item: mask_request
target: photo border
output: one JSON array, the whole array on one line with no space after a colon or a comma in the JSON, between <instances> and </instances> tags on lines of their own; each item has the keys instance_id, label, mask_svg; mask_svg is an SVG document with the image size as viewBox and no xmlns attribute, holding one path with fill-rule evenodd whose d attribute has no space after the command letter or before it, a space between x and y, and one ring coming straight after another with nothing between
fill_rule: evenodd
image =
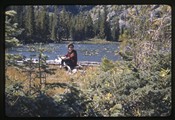
<instances>
[{"instance_id":1,"label":"photo border","mask_svg":"<svg viewBox=\"0 0 175 120\"><path fill-rule=\"evenodd\" d=\"M107 5L114 4L118 5L125 4L123 5L134 4L138 5L149 4L166 4L171 6L172 10L172 67L171 71L172 75L172 98L172 113L170 116L166 117L138 117L140 118L134 117L125 117L119 118L121 117L117 117L115 118L124 119L147 119L160 119L164 120L167 119L171 119L175 118L175 112L174 110L175 106L174 99L175 93L174 88L175 82L173 81L174 79L175 78L173 73L175 73L174 62L174 53L175 49L174 44L174 35L175 31L173 25L174 27L175 19L175 7L173 3L173 1L169 2L161 0L151 1L152 2L146 1L139 2L136 0L125 0L127 1L122 0L118 1L119 0L106 1L108 0L104 1L100 0L101 1L91 0L81 0L83 1L77 0L73 0L71 3L70 0L55 0L51 1L47 0L42 0L38 1L34 0L4 0L2 1L1 2L1 6L0 10L1 12L0 16L1 22L1 27L2 25L5 29L5 25L3 21L5 20L4 17L5 16L4 13L6 7L10 5L58 5L56 4L65 5L99 5ZM0 58L1 58L0 65L1 72L0 79L1 80L0 87L1 98L0 101L2 103L0 107L1 108L0 113L3 119L15 119L13 118L5 117L5 100L4 96L5 92L5 69L4 71L5 63L5 41L2 41L5 39L4 34L4 29L2 29L1 30L1 37ZM33 118L34 117L30 118L33 119ZM87 118L82 118L85 119ZM49 119L51 119L50 117Z\"/></svg>"}]
</instances>

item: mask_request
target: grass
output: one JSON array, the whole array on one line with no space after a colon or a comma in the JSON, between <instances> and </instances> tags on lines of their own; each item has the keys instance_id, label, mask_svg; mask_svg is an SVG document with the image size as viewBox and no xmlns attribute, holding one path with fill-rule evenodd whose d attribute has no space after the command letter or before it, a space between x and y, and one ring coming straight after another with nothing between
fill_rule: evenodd
<instances>
[{"instance_id":1,"label":"grass","mask_svg":"<svg viewBox=\"0 0 175 120\"><path fill-rule=\"evenodd\" d=\"M52 109L56 112L52 115L57 116L70 116L74 114L74 116L107 116L105 117L112 116L156 116L157 112L163 115L168 115L170 111L171 99L170 93L171 89L170 84L170 74L161 75L164 73L159 74L155 77L155 75L149 75L142 78L142 73L147 71L132 71L132 67L128 67L129 62L114 62L115 66L105 71L102 70L102 66L108 67L107 62L103 61L101 67L91 67L89 66L84 68L85 72L86 73L78 71L76 74L68 74L64 69L60 69L58 65L51 65L48 67L55 69L55 74L47 75L45 88L41 90L41 98L38 98L37 94L27 96L27 101L18 91L14 96L10 96L11 91L6 90L7 92L7 102L9 106L8 109L9 114L11 114L11 108L15 109L19 108L20 109L16 112L21 114L21 109L23 112L23 107L20 107L18 105L28 104L31 105L31 103L37 106L36 108L32 108L28 107L27 109L31 110L33 117L36 110L40 112L37 114L42 116L46 114L50 116L50 109ZM10 85L15 86L15 83L21 82L23 87L23 91L29 91L29 82L27 78L27 74L22 72L21 70L14 67L8 67L7 70L6 75L9 79L6 80L6 88L9 88ZM21 98L16 106L12 106L11 103L15 100L12 98L17 96ZM39 79L36 78L33 82L35 85L35 87L40 84ZM40 110L40 106L50 108L46 113L42 111L42 107ZM149 112L153 109L154 109L155 113ZM73 114L68 110L73 110L74 110ZM141 78L136 77L138 73ZM147 77L155 78L151 80ZM30 96L34 100L29 100ZM24 99L26 101L20 101ZM141 112L145 110L145 113ZM167 71L162 69L162 71ZM166 76L168 78L163 78ZM57 102L55 106L55 101ZM157 107L160 109L158 111ZM66 113L66 115L61 114ZM63 113L59 112L63 111ZM157 109L152 108L154 107ZM82 115L79 114L82 113Z\"/></svg>"},{"instance_id":2,"label":"grass","mask_svg":"<svg viewBox=\"0 0 175 120\"><path fill-rule=\"evenodd\" d=\"M86 73L83 73L79 71L77 73L69 75L68 72L63 69L61 69L57 66L50 66L50 68L56 68L55 74L54 74L51 75L47 74L46 79L46 86L48 85L65 84L71 85L74 84L78 85L81 88L79 89L84 89L89 82L90 78L91 80L94 75L95 71L98 71L98 68L96 67L88 67L84 69L86 69ZM11 81L7 80L6 81L5 87L8 87L10 84L19 82L20 84L21 82L24 89L24 91L29 91L29 80L26 73L22 72L23 71L14 67L8 67L7 69L6 76L8 76L10 80ZM61 94L65 93L68 89L66 87L62 86L58 86L56 87L50 87L49 89L45 89L46 94L50 96L53 96L57 94ZM33 83L34 86L39 86L40 84L40 80L37 78L35 78L32 83ZM34 75L33 76L34 78Z\"/></svg>"}]
</instances>

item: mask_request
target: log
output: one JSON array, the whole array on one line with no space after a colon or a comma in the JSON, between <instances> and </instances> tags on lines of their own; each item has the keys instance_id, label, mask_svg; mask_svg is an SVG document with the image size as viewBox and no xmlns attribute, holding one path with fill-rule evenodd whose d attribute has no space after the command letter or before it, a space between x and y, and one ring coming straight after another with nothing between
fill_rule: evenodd
<instances>
[{"instance_id":1,"label":"log","mask_svg":"<svg viewBox=\"0 0 175 120\"><path fill-rule=\"evenodd\" d=\"M100 62L94 61L78 61L78 65L83 66L99 66L100 64ZM61 63L61 61L57 60L46 60L46 63L49 65L60 65ZM18 64L22 64L23 63L27 61L17 61ZM36 60L32 61L34 63L38 63L38 61L34 61Z\"/></svg>"},{"instance_id":2,"label":"log","mask_svg":"<svg viewBox=\"0 0 175 120\"><path fill-rule=\"evenodd\" d=\"M80 61L79 60L78 65L85 66L99 66L100 64L100 62L92 61Z\"/></svg>"}]
</instances>

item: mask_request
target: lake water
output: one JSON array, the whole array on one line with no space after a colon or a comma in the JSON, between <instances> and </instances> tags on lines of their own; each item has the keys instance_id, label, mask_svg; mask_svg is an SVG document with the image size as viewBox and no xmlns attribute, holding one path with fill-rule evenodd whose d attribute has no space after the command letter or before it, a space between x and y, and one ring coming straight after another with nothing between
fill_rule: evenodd
<instances>
[{"instance_id":1,"label":"lake water","mask_svg":"<svg viewBox=\"0 0 175 120\"><path fill-rule=\"evenodd\" d=\"M114 61L119 60L121 60L120 56L115 55L115 51L118 50L119 50L119 43L115 43L99 44L85 44L75 43L74 45L75 47L73 48L77 51L78 57L78 61L94 61L101 62L101 60L104 56L105 57L109 59ZM42 48L44 48L47 50L43 53L46 55L47 55L49 60L53 60L57 58L58 55L65 55L67 52L67 44L55 44L51 43L53 44L44 44L43 43ZM38 55L38 53L30 50L31 46L32 45L23 45L25 46L16 47L8 49L7 53L14 54L19 54L27 57L28 59L30 56L31 55ZM35 48L37 48L40 46L37 44L36 43Z\"/></svg>"}]
</instances>

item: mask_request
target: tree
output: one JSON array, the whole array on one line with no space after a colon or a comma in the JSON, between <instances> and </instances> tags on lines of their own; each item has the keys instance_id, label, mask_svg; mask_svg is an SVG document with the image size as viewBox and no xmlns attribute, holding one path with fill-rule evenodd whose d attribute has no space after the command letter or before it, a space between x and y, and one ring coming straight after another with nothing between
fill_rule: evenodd
<instances>
[{"instance_id":1,"label":"tree","mask_svg":"<svg viewBox=\"0 0 175 120\"><path fill-rule=\"evenodd\" d=\"M133 61L135 65L138 69L145 70L143 69L149 70L153 69L152 65L156 64L160 64L159 63L163 57L159 57L162 56L167 55L167 56L171 54L170 49L171 51L171 9L166 5L162 5L157 8L154 7L154 5L149 6L145 5L141 6L134 6L135 10L131 13L128 19L129 22L131 27L129 28L133 28L133 34L131 37L126 30L125 32L125 39L122 43L121 46L124 42L124 46L123 52L129 54L133 56ZM157 16L156 14L157 12L162 14ZM139 10L138 14L137 10Z\"/></svg>"},{"instance_id":2,"label":"tree","mask_svg":"<svg viewBox=\"0 0 175 120\"><path fill-rule=\"evenodd\" d=\"M112 40L111 33L111 29L110 24L107 20L105 23L104 33L105 31L105 39L108 40Z\"/></svg>"},{"instance_id":3,"label":"tree","mask_svg":"<svg viewBox=\"0 0 175 120\"><path fill-rule=\"evenodd\" d=\"M35 20L34 11L34 7L32 6L26 6L26 10L27 14L26 12L25 22L25 26L26 32L28 36L32 36L35 32Z\"/></svg>"},{"instance_id":4,"label":"tree","mask_svg":"<svg viewBox=\"0 0 175 120\"><path fill-rule=\"evenodd\" d=\"M111 31L110 24L107 20L107 13L108 15L107 11L107 8L104 4L103 8L104 7L103 11L104 11L102 18L101 16L100 29L100 33L99 34L101 39L111 40Z\"/></svg>"},{"instance_id":5,"label":"tree","mask_svg":"<svg viewBox=\"0 0 175 120\"><path fill-rule=\"evenodd\" d=\"M86 35L85 34L85 26L84 21L85 23L83 15L81 14L77 16L73 16L72 18L71 25L71 29L70 33L72 40L76 40L81 41L79 40L84 40Z\"/></svg>"},{"instance_id":6,"label":"tree","mask_svg":"<svg viewBox=\"0 0 175 120\"><path fill-rule=\"evenodd\" d=\"M41 33L42 37L40 38L44 39L41 41L46 42L48 40L49 36L50 33L48 27L49 29L49 23L48 25L49 21L49 18L47 10L47 7L45 6L43 6L43 11L41 13L41 19L42 17L41 21L42 25L41 23L41 31L42 35Z\"/></svg>"},{"instance_id":7,"label":"tree","mask_svg":"<svg viewBox=\"0 0 175 120\"><path fill-rule=\"evenodd\" d=\"M72 18L74 17L71 17L70 13L66 11L65 7L64 5L60 13L59 14L58 24L56 30L57 28L57 41L60 42L62 40L66 40L64 39L68 40L70 36L71 26Z\"/></svg>"},{"instance_id":8,"label":"tree","mask_svg":"<svg viewBox=\"0 0 175 120\"><path fill-rule=\"evenodd\" d=\"M51 27L51 38L52 40L56 40L56 30L58 19L58 15L57 17L58 11L58 7L56 6L54 6L54 13L52 15L52 19L51 24L52 22Z\"/></svg>"},{"instance_id":9,"label":"tree","mask_svg":"<svg viewBox=\"0 0 175 120\"><path fill-rule=\"evenodd\" d=\"M36 7L35 12L35 18L36 24L34 24L36 27L36 32L34 32L33 37L35 38L34 42L47 42L47 40L48 40L50 36L49 21L49 15L47 11L47 6L34 6Z\"/></svg>"},{"instance_id":10,"label":"tree","mask_svg":"<svg viewBox=\"0 0 175 120\"><path fill-rule=\"evenodd\" d=\"M19 40L16 38L20 33L21 35L22 29L20 29L17 27L18 25L16 22L15 24L13 20L14 18L15 14L16 16L16 12L13 10L8 10L10 11L6 11L5 14L6 15L5 22L5 44L6 48L17 46L19 45Z\"/></svg>"},{"instance_id":11,"label":"tree","mask_svg":"<svg viewBox=\"0 0 175 120\"><path fill-rule=\"evenodd\" d=\"M90 15L88 15L87 18L86 22L84 23L85 27L85 32L86 38L90 38L94 37L94 34L93 23L92 19Z\"/></svg>"},{"instance_id":12,"label":"tree","mask_svg":"<svg viewBox=\"0 0 175 120\"><path fill-rule=\"evenodd\" d=\"M18 25L20 28L24 28L24 19L25 21L24 16L24 11L25 13L24 8L26 7L22 6L10 6L11 10L13 10L17 12L17 13L14 17L14 22L18 23Z\"/></svg>"},{"instance_id":13,"label":"tree","mask_svg":"<svg viewBox=\"0 0 175 120\"><path fill-rule=\"evenodd\" d=\"M105 5L104 7L104 13L103 20L104 24L103 22L104 26L104 28L105 38L107 40L111 40L111 29L109 21L107 21L107 13L108 15L107 11L107 7Z\"/></svg>"},{"instance_id":14,"label":"tree","mask_svg":"<svg viewBox=\"0 0 175 120\"><path fill-rule=\"evenodd\" d=\"M115 24L114 25L113 29L111 30L112 40L114 41L118 41L119 37L119 33L120 35L119 31L120 32L118 19L117 19Z\"/></svg>"},{"instance_id":15,"label":"tree","mask_svg":"<svg viewBox=\"0 0 175 120\"><path fill-rule=\"evenodd\" d=\"M105 22L106 20L104 16L99 18L101 21L100 20L99 31L99 38L104 39L105 39Z\"/></svg>"},{"instance_id":16,"label":"tree","mask_svg":"<svg viewBox=\"0 0 175 120\"><path fill-rule=\"evenodd\" d=\"M100 28L100 17L101 19L100 15L100 11L98 11L97 22L96 20L94 26L95 36L99 37L99 33L100 31L99 32Z\"/></svg>"}]
</instances>

